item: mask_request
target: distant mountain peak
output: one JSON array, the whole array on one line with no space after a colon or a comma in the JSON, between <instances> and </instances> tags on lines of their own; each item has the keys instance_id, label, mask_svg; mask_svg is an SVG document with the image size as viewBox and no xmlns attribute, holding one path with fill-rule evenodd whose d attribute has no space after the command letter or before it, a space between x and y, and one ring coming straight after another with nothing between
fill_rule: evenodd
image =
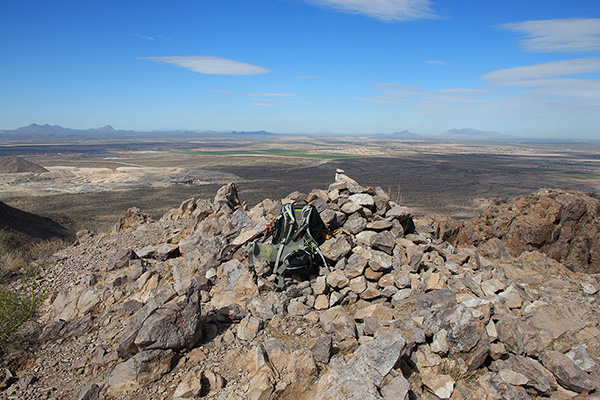
<instances>
[{"instance_id":1,"label":"distant mountain peak","mask_svg":"<svg viewBox=\"0 0 600 400\"><path fill-rule=\"evenodd\" d=\"M405 138L415 138L419 136L419 135L408 130L404 130L399 132L394 132L393 135L396 135Z\"/></svg>"},{"instance_id":2,"label":"distant mountain peak","mask_svg":"<svg viewBox=\"0 0 600 400\"><path fill-rule=\"evenodd\" d=\"M96 130L107 132L115 132L116 130L110 125L106 125L104 126L99 128Z\"/></svg>"}]
</instances>

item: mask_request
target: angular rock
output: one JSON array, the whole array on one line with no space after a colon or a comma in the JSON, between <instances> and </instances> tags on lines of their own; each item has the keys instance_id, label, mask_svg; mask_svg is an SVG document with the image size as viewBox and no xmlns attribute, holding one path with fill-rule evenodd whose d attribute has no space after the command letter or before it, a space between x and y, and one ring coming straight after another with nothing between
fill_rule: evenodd
<instances>
[{"instance_id":1,"label":"angular rock","mask_svg":"<svg viewBox=\"0 0 600 400\"><path fill-rule=\"evenodd\" d=\"M318 276L315 281L311 284L313 291L314 295L318 295L325 294L327 293L328 289L327 281L325 276Z\"/></svg>"},{"instance_id":2,"label":"angular rock","mask_svg":"<svg viewBox=\"0 0 600 400\"><path fill-rule=\"evenodd\" d=\"M367 260L359 254L353 253L348 259L346 266L344 270L345 275L350 279L352 279L361 276L364 272L367 265Z\"/></svg>"},{"instance_id":3,"label":"angular rock","mask_svg":"<svg viewBox=\"0 0 600 400\"><path fill-rule=\"evenodd\" d=\"M309 342L308 346L316 362L324 364L328 363L331 357L332 351L332 340L330 336L325 335L314 339Z\"/></svg>"},{"instance_id":4,"label":"angular rock","mask_svg":"<svg viewBox=\"0 0 600 400\"><path fill-rule=\"evenodd\" d=\"M496 331L498 336L498 340L506 345L507 349L516 354L537 355L543 350L543 344L538 331L525 322L522 321L509 315L505 315L498 321L495 324Z\"/></svg>"},{"instance_id":5,"label":"angular rock","mask_svg":"<svg viewBox=\"0 0 600 400\"><path fill-rule=\"evenodd\" d=\"M201 307L197 294L194 294L188 301L182 309L175 307L158 308L144 321L135 338L134 342L138 349L142 350L159 349L172 349L177 351L183 349L191 349L200 339L202 335L200 312Z\"/></svg>"},{"instance_id":6,"label":"angular rock","mask_svg":"<svg viewBox=\"0 0 600 400\"><path fill-rule=\"evenodd\" d=\"M221 187L217 192L213 201L215 204L222 203L226 204L231 210L234 210L241 205L241 203L238 195L237 184L233 182L228 184Z\"/></svg>"},{"instance_id":7,"label":"angular rock","mask_svg":"<svg viewBox=\"0 0 600 400\"><path fill-rule=\"evenodd\" d=\"M427 373L422 373L421 378L425 386L431 390L438 398L443 399L449 399L452 395L454 388L455 380L448 375Z\"/></svg>"},{"instance_id":8,"label":"angular rock","mask_svg":"<svg viewBox=\"0 0 600 400\"><path fill-rule=\"evenodd\" d=\"M106 269L107 272L110 271L128 267L130 260L134 260L140 258L133 250L129 249L121 249L112 256Z\"/></svg>"},{"instance_id":9,"label":"angular rock","mask_svg":"<svg viewBox=\"0 0 600 400\"><path fill-rule=\"evenodd\" d=\"M314 307L317 310L324 310L328 308L329 308L330 300L328 296L324 294L323 294L316 296Z\"/></svg>"},{"instance_id":10,"label":"angular rock","mask_svg":"<svg viewBox=\"0 0 600 400\"><path fill-rule=\"evenodd\" d=\"M460 352L468 352L475 347L485 333L485 331L477 326L477 322L470 310L462 304L450 308L443 307L436 310L424 320L424 325L431 329L432 332L437 332L444 329L448 332L447 337L448 343L453 350Z\"/></svg>"},{"instance_id":11,"label":"angular rock","mask_svg":"<svg viewBox=\"0 0 600 400\"><path fill-rule=\"evenodd\" d=\"M572 347L570 351L564 355L568 356L578 367L587 372L591 372L596 364L589 354L588 350L583 346L578 345Z\"/></svg>"},{"instance_id":12,"label":"angular rock","mask_svg":"<svg viewBox=\"0 0 600 400\"><path fill-rule=\"evenodd\" d=\"M400 374L395 377L388 383L380 389L381 395L384 400L409 400L410 383Z\"/></svg>"},{"instance_id":13,"label":"angular rock","mask_svg":"<svg viewBox=\"0 0 600 400\"><path fill-rule=\"evenodd\" d=\"M174 399L190 398L194 398L200 395L202 391L202 371L198 366L192 369L180 380L178 385L173 394Z\"/></svg>"},{"instance_id":14,"label":"angular rock","mask_svg":"<svg viewBox=\"0 0 600 400\"><path fill-rule=\"evenodd\" d=\"M98 400L100 391L100 387L96 384L87 384L82 386L78 392L71 400Z\"/></svg>"},{"instance_id":15,"label":"angular rock","mask_svg":"<svg viewBox=\"0 0 600 400\"><path fill-rule=\"evenodd\" d=\"M353 293L360 294L366 290L367 286L367 281L365 277L363 276L358 276L358 277L351 279L349 283L349 286Z\"/></svg>"},{"instance_id":16,"label":"angular rock","mask_svg":"<svg viewBox=\"0 0 600 400\"><path fill-rule=\"evenodd\" d=\"M378 391L383 385L384 378L396 364L405 351L406 342L402 335L392 329L383 329L379 330L372 341L362 344L351 358L344 360L340 358L334 358L330 364L330 370L322 376L318 383L313 399L353 399L358 400L377 399L381 398Z\"/></svg>"},{"instance_id":17,"label":"angular rock","mask_svg":"<svg viewBox=\"0 0 600 400\"><path fill-rule=\"evenodd\" d=\"M349 279L345 276L344 272L336 269L327 276L326 280L328 285L332 287L337 289L341 289L347 287L349 283Z\"/></svg>"},{"instance_id":18,"label":"angular rock","mask_svg":"<svg viewBox=\"0 0 600 400\"><path fill-rule=\"evenodd\" d=\"M366 207L372 207L375 203L373 197L370 195L365 193L362 193L358 194L354 194L350 196L349 196L348 200L361 206Z\"/></svg>"},{"instance_id":19,"label":"angular rock","mask_svg":"<svg viewBox=\"0 0 600 400\"><path fill-rule=\"evenodd\" d=\"M127 210L124 217L120 221L117 227L118 232L123 231L128 228L134 228L142 224L148 223L152 220L149 215L145 214L140 209L136 207L132 207Z\"/></svg>"},{"instance_id":20,"label":"angular rock","mask_svg":"<svg viewBox=\"0 0 600 400\"><path fill-rule=\"evenodd\" d=\"M517 386L513 386L502 379L499 375L492 373L488 373L478 380L480 390L476 392L474 398L506 399L525 400L529 400L530 397L523 388Z\"/></svg>"},{"instance_id":21,"label":"angular rock","mask_svg":"<svg viewBox=\"0 0 600 400\"><path fill-rule=\"evenodd\" d=\"M592 391L600 389L600 380L590 375L577 366L572 360L562 353L555 351L547 351L542 354L541 361L544 366L553 373L560 385L570 390L580 393L588 393Z\"/></svg>"},{"instance_id":22,"label":"angular rock","mask_svg":"<svg viewBox=\"0 0 600 400\"><path fill-rule=\"evenodd\" d=\"M236 258L221 265L217 273L217 279L211 292L212 296L211 302L214 306L219 308L229 306L233 304L243 305L247 299L255 298L258 294L258 289L253 276L247 265L246 265Z\"/></svg>"},{"instance_id":23,"label":"angular rock","mask_svg":"<svg viewBox=\"0 0 600 400\"><path fill-rule=\"evenodd\" d=\"M371 238L371 245L374 249L383 251L389 255L392 255L393 249L396 244L395 240L395 236L392 232L388 231L377 233Z\"/></svg>"},{"instance_id":24,"label":"angular rock","mask_svg":"<svg viewBox=\"0 0 600 400\"><path fill-rule=\"evenodd\" d=\"M172 350L150 350L140 352L126 361L116 365L107 378L106 390L109 395L115 395L119 393L132 391L158 380L172 369L177 356Z\"/></svg>"},{"instance_id":25,"label":"angular rock","mask_svg":"<svg viewBox=\"0 0 600 400\"><path fill-rule=\"evenodd\" d=\"M386 219L382 219L384 220L373 221L368 223L366 227L367 229L378 232L390 230L393 226L392 222Z\"/></svg>"},{"instance_id":26,"label":"angular rock","mask_svg":"<svg viewBox=\"0 0 600 400\"><path fill-rule=\"evenodd\" d=\"M552 391L553 382L551 379L552 374L538 362L530 358L528 358L518 355L511 354L507 359L494 361L494 367L498 369L498 370L507 369L523 375L529 380L524 386L526 389L530 390L539 395L549 396Z\"/></svg>"},{"instance_id":27,"label":"angular rock","mask_svg":"<svg viewBox=\"0 0 600 400\"><path fill-rule=\"evenodd\" d=\"M346 220L343 226L343 228L352 234L356 234L362 231L366 228L367 223L366 219L360 216L355 213Z\"/></svg>"},{"instance_id":28,"label":"angular rock","mask_svg":"<svg viewBox=\"0 0 600 400\"><path fill-rule=\"evenodd\" d=\"M319 318L319 323L325 332L333 335L334 340L341 341L347 338L356 338L356 326L352 317L340 306L336 306L322 313Z\"/></svg>"},{"instance_id":29,"label":"angular rock","mask_svg":"<svg viewBox=\"0 0 600 400\"><path fill-rule=\"evenodd\" d=\"M329 260L336 262L347 255L351 250L352 248L347 237L341 236L335 236L324 243L319 247L324 256Z\"/></svg>"}]
</instances>

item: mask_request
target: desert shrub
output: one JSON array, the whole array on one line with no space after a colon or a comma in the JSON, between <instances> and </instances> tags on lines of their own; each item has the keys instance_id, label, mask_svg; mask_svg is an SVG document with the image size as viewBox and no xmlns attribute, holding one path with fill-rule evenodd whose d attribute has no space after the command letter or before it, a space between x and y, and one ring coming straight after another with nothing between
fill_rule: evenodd
<instances>
[{"instance_id":1,"label":"desert shrub","mask_svg":"<svg viewBox=\"0 0 600 400\"><path fill-rule=\"evenodd\" d=\"M10 288L4 285L0 285L0 350L10 343L16 331L26 322L35 317L43 300L43 296L40 296L34 288L32 283L29 283L17 289ZM29 282L33 282L30 277Z\"/></svg>"},{"instance_id":2,"label":"desert shrub","mask_svg":"<svg viewBox=\"0 0 600 400\"><path fill-rule=\"evenodd\" d=\"M56 239L35 242L28 246L14 247L14 241L10 231L0 230L0 276L13 276L13 282L10 287L6 282L0 283L0 351L13 342L14 335L23 324L35 317L44 297L43 290L34 286L35 277L39 272L39 266L47 262L49 256L53 254L65 246L65 241Z\"/></svg>"}]
</instances>

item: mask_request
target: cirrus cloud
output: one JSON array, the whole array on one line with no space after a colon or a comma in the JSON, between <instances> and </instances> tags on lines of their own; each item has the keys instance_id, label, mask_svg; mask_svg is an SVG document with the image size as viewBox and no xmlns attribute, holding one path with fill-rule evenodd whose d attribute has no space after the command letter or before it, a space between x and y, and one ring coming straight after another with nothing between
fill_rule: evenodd
<instances>
[{"instance_id":1,"label":"cirrus cloud","mask_svg":"<svg viewBox=\"0 0 600 400\"><path fill-rule=\"evenodd\" d=\"M524 49L528 51L541 52L565 52L600 51L600 18L573 18L571 19L562 19L534 20L512 23L503 24L499 27L509 30L524 34L526 38L521 40L521 44Z\"/></svg>"},{"instance_id":2,"label":"cirrus cloud","mask_svg":"<svg viewBox=\"0 0 600 400\"><path fill-rule=\"evenodd\" d=\"M324 7L328 7L342 12L356 14L361 14L387 22L398 21L405 21L421 19L433 19L439 17L431 10L431 0L305 0L309 3Z\"/></svg>"},{"instance_id":3,"label":"cirrus cloud","mask_svg":"<svg viewBox=\"0 0 600 400\"><path fill-rule=\"evenodd\" d=\"M253 75L269 73L273 71L263 67L247 63L214 56L166 56L162 57L144 57L139 59L148 60L161 64L172 64L201 74L222 75Z\"/></svg>"},{"instance_id":4,"label":"cirrus cloud","mask_svg":"<svg viewBox=\"0 0 600 400\"><path fill-rule=\"evenodd\" d=\"M576 59L556 61L532 65L515 67L511 68L494 71L486 74L481 77L484 79L498 81L502 81L511 80L509 81L540 79L584 74L600 72L600 58L584 58L580 59Z\"/></svg>"}]
</instances>

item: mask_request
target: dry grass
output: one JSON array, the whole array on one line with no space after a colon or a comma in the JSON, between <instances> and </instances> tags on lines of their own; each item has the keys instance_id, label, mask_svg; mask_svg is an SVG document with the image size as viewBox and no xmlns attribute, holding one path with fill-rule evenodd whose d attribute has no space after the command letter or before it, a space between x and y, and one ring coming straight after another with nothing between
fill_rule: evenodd
<instances>
[{"instance_id":1,"label":"dry grass","mask_svg":"<svg viewBox=\"0 0 600 400\"><path fill-rule=\"evenodd\" d=\"M0 230L0 277L4 277L0 283L0 351L13 344L13 337L22 325L35 318L44 298L43 289L36 287L34 278L38 273L40 265L45 263L50 256L65 246L65 242L59 239L35 242L29 245L16 248L14 246L15 241L11 232L7 230ZM7 277L18 278L12 282L5 282Z\"/></svg>"}]
</instances>

